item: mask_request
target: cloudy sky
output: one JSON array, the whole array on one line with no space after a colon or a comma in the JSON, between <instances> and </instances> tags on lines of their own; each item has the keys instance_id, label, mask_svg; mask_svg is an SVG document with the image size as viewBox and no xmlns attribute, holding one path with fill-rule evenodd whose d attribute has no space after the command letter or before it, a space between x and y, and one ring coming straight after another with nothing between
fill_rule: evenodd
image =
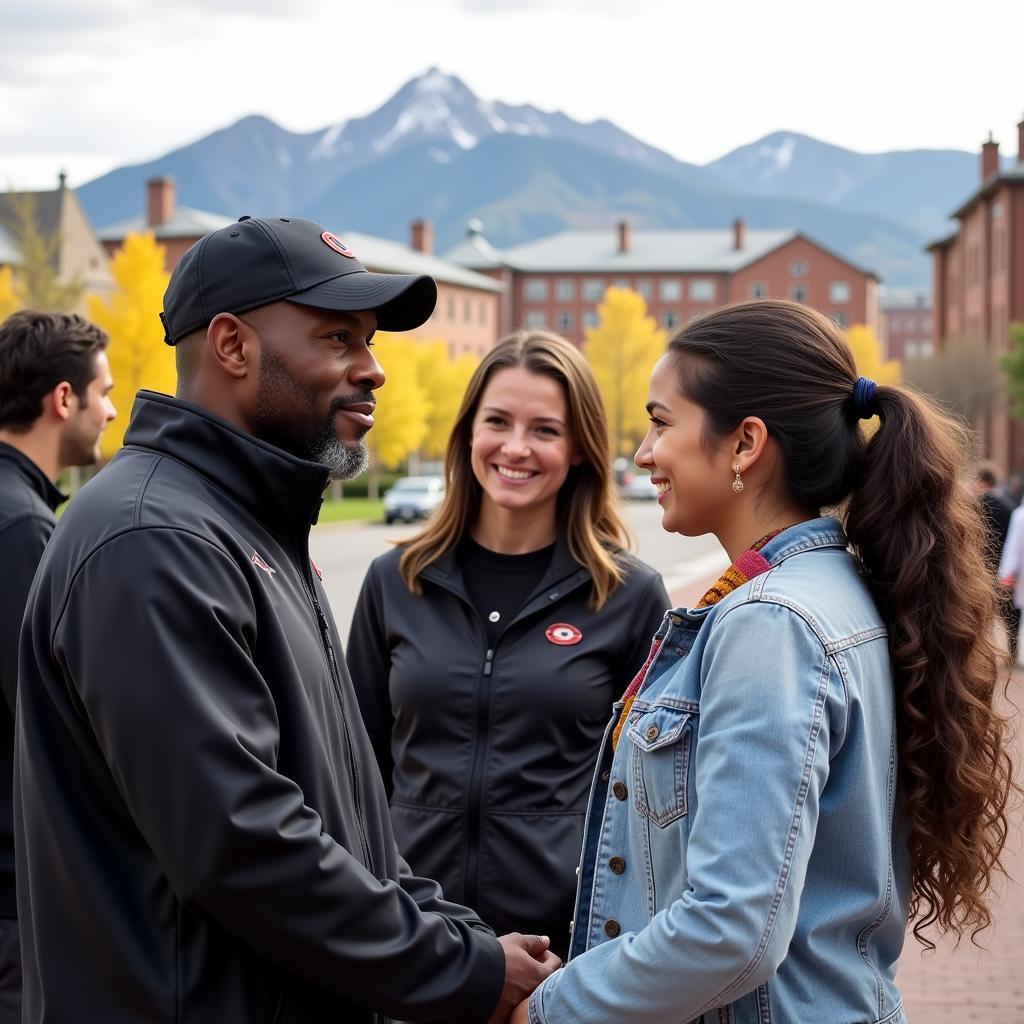
<instances>
[{"instance_id":1,"label":"cloudy sky","mask_svg":"<svg viewBox=\"0 0 1024 1024\"><path fill-rule=\"evenodd\" d=\"M62 167L75 186L121 164L148 160L251 113L261 113L294 131L310 131L372 111L409 78L434 65L457 75L482 98L559 109L582 121L603 117L680 158L700 164L777 129L795 130L863 152L921 147L975 150L991 128L1005 152L1016 152L1016 123L1024 114L1024 82L1018 55L1024 20L1023 0L689 0L177 0L0 0L0 187L50 188Z\"/></svg>"}]
</instances>

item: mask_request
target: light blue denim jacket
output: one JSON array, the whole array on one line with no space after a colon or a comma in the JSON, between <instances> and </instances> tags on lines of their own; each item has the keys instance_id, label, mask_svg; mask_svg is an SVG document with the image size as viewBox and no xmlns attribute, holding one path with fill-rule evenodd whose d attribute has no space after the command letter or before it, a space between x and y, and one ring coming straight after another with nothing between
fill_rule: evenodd
<instances>
[{"instance_id":1,"label":"light blue denim jacket","mask_svg":"<svg viewBox=\"0 0 1024 1024\"><path fill-rule=\"evenodd\" d=\"M894 693L886 630L836 519L821 518L792 527L771 540L761 553L773 568L707 609L669 611L658 633L661 643L613 753L609 724L591 791L569 963L537 989L529 1004L532 1024L906 1024L894 976L906 929L909 880L907 836L898 798Z\"/></svg>"}]
</instances>

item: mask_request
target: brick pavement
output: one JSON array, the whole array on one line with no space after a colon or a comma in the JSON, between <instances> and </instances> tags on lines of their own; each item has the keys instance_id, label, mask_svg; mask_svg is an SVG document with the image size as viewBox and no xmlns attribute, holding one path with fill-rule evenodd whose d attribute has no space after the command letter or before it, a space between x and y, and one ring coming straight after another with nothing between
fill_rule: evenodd
<instances>
[{"instance_id":1,"label":"brick pavement","mask_svg":"<svg viewBox=\"0 0 1024 1024\"><path fill-rule=\"evenodd\" d=\"M954 942L929 935L937 949L929 954L908 934L897 977L910 1024L947 1024L977 1021L987 1024L1024 1024L1024 808L1018 806L1014 812L1005 864L1012 878L1001 880L994 927L979 937L980 949L966 939L957 947ZM693 605L717 578L717 574L674 590L670 595L675 605ZM1020 776L1024 779L1024 718L1017 713L1018 728L1015 743L1015 754ZM1011 701L1019 708L1024 708L1024 670L1018 670L1011 685Z\"/></svg>"}]
</instances>

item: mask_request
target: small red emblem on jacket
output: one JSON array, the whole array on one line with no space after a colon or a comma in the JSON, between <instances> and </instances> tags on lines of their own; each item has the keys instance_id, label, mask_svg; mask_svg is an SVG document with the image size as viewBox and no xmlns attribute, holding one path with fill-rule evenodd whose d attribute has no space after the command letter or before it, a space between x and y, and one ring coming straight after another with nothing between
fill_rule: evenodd
<instances>
[{"instance_id":1,"label":"small red emblem on jacket","mask_svg":"<svg viewBox=\"0 0 1024 1024\"><path fill-rule=\"evenodd\" d=\"M580 643L583 638L582 632L575 626L565 623L557 623L548 627L544 634L550 643L560 646L572 646Z\"/></svg>"}]
</instances>

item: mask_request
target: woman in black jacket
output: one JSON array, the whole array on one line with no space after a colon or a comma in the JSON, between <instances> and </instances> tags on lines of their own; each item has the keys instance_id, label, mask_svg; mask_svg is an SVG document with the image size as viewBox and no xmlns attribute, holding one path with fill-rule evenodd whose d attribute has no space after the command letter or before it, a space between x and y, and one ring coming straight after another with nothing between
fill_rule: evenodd
<instances>
[{"instance_id":1,"label":"woman in black jacket","mask_svg":"<svg viewBox=\"0 0 1024 1024\"><path fill-rule=\"evenodd\" d=\"M512 930L549 935L553 951L566 956L586 802L597 751L613 704L642 665L669 601L658 573L626 552L628 534L616 504L605 415L593 373L576 347L548 332L518 332L487 354L468 385L448 446L446 499L422 533L372 562L356 607L348 647L348 664L388 793L398 846L416 873L439 880L448 898L470 905L499 933Z\"/></svg>"}]
</instances>

